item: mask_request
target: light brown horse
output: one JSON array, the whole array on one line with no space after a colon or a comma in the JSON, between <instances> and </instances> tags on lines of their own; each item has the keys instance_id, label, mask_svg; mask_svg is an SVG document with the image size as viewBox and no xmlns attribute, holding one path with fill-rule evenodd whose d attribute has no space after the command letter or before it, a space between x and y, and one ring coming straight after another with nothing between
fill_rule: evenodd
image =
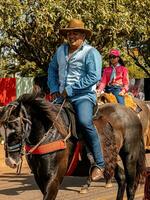
<instances>
[{"instance_id":1,"label":"light brown horse","mask_svg":"<svg viewBox=\"0 0 150 200\"><path fill-rule=\"evenodd\" d=\"M141 108L140 109L138 113L135 109L135 112L139 118L141 122L142 126L142 127L144 138L145 149L148 150L150 150L150 101L143 101L137 98L133 98L133 103L137 105L139 107L137 108ZM111 97L110 99L108 94L108 96L104 94L103 94L98 97L98 102L101 103L111 103L115 102L116 104L115 97L116 96L109 96Z\"/></svg>"},{"instance_id":2,"label":"light brown horse","mask_svg":"<svg viewBox=\"0 0 150 200\"><path fill-rule=\"evenodd\" d=\"M142 124L143 131L144 137L145 148L146 150L150 150L150 102L143 101L136 98L134 98L134 102L141 108L141 111L138 113L137 114Z\"/></svg>"}]
</instances>

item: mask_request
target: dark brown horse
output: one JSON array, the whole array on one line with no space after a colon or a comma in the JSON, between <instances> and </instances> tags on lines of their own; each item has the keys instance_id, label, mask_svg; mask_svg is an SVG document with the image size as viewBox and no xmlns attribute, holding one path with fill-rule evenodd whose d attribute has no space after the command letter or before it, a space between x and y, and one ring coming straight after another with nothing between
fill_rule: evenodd
<instances>
[{"instance_id":1,"label":"dark brown horse","mask_svg":"<svg viewBox=\"0 0 150 200\"><path fill-rule=\"evenodd\" d=\"M48 103L44 100L30 95L24 95L4 108L1 114L0 123L5 128L5 141L6 163L11 167L16 167L19 163L23 146L25 142L29 149L26 155L28 163L34 175L36 181L43 195L43 200L55 200L59 187L68 169L76 144L74 137L70 133L70 121L66 112L61 106ZM106 104L101 107L96 116L94 121L101 138L103 146L103 152L106 164L105 174L105 178L109 179L114 175L118 184L117 200L122 200L126 188L128 200L133 200L139 182L145 170L145 154L141 123L135 112L123 106L111 104ZM124 170L117 164L117 160L118 154L123 162ZM42 151L41 155L36 153ZM49 150L48 146L52 146ZM42 150L46 151L43 154ZM84 161L84 156L82 158Z\"/></svg>"}]
</instances>

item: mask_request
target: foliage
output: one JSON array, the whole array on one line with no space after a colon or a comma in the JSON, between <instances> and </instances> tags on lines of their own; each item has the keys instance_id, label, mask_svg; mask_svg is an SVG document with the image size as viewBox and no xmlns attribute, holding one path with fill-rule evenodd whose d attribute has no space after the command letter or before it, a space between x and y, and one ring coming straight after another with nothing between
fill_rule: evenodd
<instances>
[{"instance_id":1,"label":"foliage","mask_svg":"<svg viewBox=\"0 0 150 200\"><path fill-rule=\"evenodd\" d=\"M150 76L150 39L146 40L147 41L142 41L142 40L141 38L140 43L138 39L136 41L135 39L133 40L128 42L127 45L127 51L130 56L134 61L137 66L140 67L143 71L144 72L146 73L149 78Z\"/></svg>"},{"instance_id":2,"label":"foliage","mask_svg":"<svg viewBox=\"0 0 150 200\"><path fill-rule=\"evenodd\" d=\"M110 48L115 47L120 49L125 58L127 57L127 41L137 41L140 43L148 40L149 32L149 10L150 4L149 0L134 0L136 1L125 0L59 0L1 0L0 7L0 37L1 63L0 67L6 74L6 75L19 72L21 76L32 76L41 73L46 73L47 71L48 64L57 46L63 42L63 38L59 34L59 27L65 27L70 18L82 18L86 26L92 30L93 30L93 34L89 42L97 48L102 54L104 60L107 60L107 55ZM129 66L133 65L133 61L130 63L131 59L128 59ZM136 76L136 71L133 75ZM144 62L148 62L145 59ZM131 71L131 75L132 77L132 70Z\"/></svg>"}]
</instances>

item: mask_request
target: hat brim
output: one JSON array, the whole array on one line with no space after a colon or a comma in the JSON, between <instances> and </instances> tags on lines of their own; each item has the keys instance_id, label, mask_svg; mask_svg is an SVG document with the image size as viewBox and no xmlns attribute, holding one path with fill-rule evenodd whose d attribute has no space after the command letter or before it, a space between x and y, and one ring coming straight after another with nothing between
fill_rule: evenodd
<instances>
[{"instance_id":1,"label":"hat brim","mask_svg":"<svg viewBox=\"0 0 150 200\"><path fill-rule=\"evenodd\" d=\"M92 35L92 31L88 29L78 28L63 28L59 30L59 34L65 37L67 36L67 32L72 31L78 31L84 33L85 33L86 37L86 38L90 38Z\"/></svg>"},{"instance_id":2,"label":"hat brim","mask_svg":"<svg viewBox=\"0 0 150 200\"><path fill-rule=\"evenodd\" d=\"M120 54L116 53L109 53L109 56L113 55L117 57L120 57Z\"/></svg>"}]
</instances>

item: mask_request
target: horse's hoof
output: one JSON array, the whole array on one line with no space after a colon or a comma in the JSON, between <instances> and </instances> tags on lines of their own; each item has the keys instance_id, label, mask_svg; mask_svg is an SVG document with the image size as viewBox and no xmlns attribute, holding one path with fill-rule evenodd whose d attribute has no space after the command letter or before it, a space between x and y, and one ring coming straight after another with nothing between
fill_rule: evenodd
<instances>
[{"instance_id":1,"label":"horse's hoof","mask_svg":"<svg viewBox=\"0 0 150 200\"><path fill-rule=\"evenodd\" d=\"M88 189L81 189L80 192L80 194L86 194L88 191Z\"/></svg>"},{"instance_id":2,"label":"horse's hoof","mask_svg":"<svg viewBox=\"0 0 150 200\"><path fill-rule=\"evenodd\" d=\"M109 188L113 187L113 184L111 183L107 183L105 186L105 188Z\"/></svg>"},{"instance_id":3,"label":"horse's hoof","mask_svg":"<svg viewBox=\"0 0 150 200\"><path fill-rule=\"evenodd\" d=\"M80 194L86 194L88 192L88 188L83 186L80 191Z\"/></svg>"}]
</instances>

